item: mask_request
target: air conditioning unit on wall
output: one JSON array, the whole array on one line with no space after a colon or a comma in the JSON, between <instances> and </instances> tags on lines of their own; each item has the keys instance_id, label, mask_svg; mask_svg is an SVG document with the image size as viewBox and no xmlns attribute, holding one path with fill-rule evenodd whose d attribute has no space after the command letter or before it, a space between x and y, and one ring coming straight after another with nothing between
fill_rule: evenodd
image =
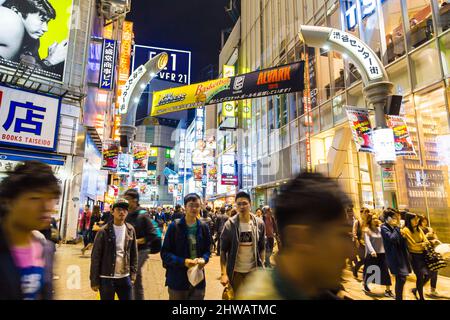
<instances>
[{"instance_id":1,"label":"air conditioning unit on wall","mask_svg":"<svg viewBox=\"0 0 450 320\"><path fill-rule=\"evenodd\" d=\"M99 7L99 11L106 20L111 20L116 18L119 16L126 14L129 10L130 5L130 1L128 0L100 0Z\"/></svg>"}]
</instances>

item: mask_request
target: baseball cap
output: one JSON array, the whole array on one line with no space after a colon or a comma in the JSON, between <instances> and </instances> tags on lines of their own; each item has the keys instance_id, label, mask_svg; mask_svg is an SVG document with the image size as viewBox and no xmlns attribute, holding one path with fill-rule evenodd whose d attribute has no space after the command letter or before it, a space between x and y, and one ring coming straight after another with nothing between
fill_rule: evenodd
<instances>
[{"instance_id":1,"label":"baseball cap","mask_svg":"<svg viewBox=\"0 0 450 320\"><path fill-rule=\"evenodd\" d=\"M128 202L123 200L121 200L117 201L112 207L112 211L113 210L116 208L122 208L128 210L129 206Z\"/></svg>"}]
</instances>

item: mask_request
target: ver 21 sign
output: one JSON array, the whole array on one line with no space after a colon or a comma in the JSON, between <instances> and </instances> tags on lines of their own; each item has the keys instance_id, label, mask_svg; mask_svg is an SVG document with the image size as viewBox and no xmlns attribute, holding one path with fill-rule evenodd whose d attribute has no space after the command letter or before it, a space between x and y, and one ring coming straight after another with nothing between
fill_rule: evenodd
<instances>
[{"instance_id":1,"label":"ver 21 sign","mask_svg":"<svg viewBox=\"0 0 450 320\"><path fill-rule=\"evenodd\" d=\"M146 63L150 59L154 57L160 53L165 52L168 54L169 58L166 68L159 72L156 78L165 81L181 84L190 84L191 58L191 52L187 51L164 48L146 46L138 45L134 45L133 70Z\"/></svg>"}]
</instances>

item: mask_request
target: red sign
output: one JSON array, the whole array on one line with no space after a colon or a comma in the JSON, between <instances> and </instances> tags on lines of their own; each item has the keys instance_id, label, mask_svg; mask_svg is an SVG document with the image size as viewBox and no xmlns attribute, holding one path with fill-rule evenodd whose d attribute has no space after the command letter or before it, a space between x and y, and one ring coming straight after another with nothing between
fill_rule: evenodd
<instances>
[{"instance_id":1,"label":"red sign","mask_svg":"<svg viewBox=\"0 0 450 320\"><path fill-rule=\"evenodd\" d=\"M224 185L233 185L237 186L238 184L238 177L235 175L222 174L221 180L221 184Z\"/></svg>"}]
</instances>

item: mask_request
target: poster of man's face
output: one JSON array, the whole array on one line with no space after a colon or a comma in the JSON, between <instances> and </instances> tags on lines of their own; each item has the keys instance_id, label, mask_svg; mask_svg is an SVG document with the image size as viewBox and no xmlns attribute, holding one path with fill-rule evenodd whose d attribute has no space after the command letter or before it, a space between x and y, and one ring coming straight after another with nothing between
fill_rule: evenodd
<instances>
[{"instance_id":1,"label":"poster of man's face","mask_svg":"<svg viewBox=\"0 0 450 320\"><path fill-rule=\"evenodd\" d=\"M68 49L73 0L0 0L0 67L15 71L22 64L34 70L34 75L43 78L63 83L64 70L66 62Z\"/></svg>"}]
</instances>

